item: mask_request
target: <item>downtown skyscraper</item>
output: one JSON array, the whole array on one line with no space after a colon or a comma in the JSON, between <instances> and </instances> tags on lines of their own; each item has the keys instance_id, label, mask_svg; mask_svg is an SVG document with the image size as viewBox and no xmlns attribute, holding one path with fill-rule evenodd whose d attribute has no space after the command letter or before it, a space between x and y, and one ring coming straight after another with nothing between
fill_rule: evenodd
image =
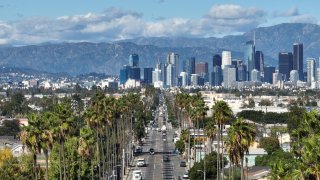
<instances>
[{"instance_id":1,"label":"downtown skyscraper","mask_svg":"<svg viewBox=\"0 0 320 180\"><path fill-rule=\"evenodd\" d=\"M248 81L251 81L251 71L256 68L255 63L255 46L254 41L250 40L251 41L246 42L245 46L244 59L245 63L246 61L247 67Z\"/></svg>"},{"instance_id":2,"label":"downtown skyscraper","mask_svg":"<svg viewBox=\"0 0 320 180\"><path fill-rule=\"evenodd\" d=\"M293 46L293 70L297 70L299 74L299 80L303 81L304 80L303 73L303 44L301 43L294 43Z\"/></svg>"}]
</instances>

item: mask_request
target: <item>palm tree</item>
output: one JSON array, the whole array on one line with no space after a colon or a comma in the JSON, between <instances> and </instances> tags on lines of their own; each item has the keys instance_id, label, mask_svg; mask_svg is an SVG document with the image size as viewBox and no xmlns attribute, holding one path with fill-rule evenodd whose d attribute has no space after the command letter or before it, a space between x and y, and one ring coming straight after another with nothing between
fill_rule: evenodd
<instances>
[{"instance_id":1,"label":"palm tree","mask_svg":"<svg viewBox=\"0 0 320 180\"><path fill-rule=\"evenodd\" d=\"M30 150L33 155L33 178L37 180L38 179L37 174L37 155L40 151L41 146L40 145L40 133L39 127L41 126L39 122L40 122L36 114L30 114L28 118L28 126L25 126L20 134L20 138L24 146L27 146L28 150Z\"/></svg>"},{"instance_id":2,"label":"palm tree","mask_svg":"<svg viewBox=\"0 0 320 180\"><path fill-rule=\"evenodd\" d=\"M231 126L228 130L228 134L227 147L229 155L231 162L235 165L239 165L239 160L240 158L241 172L241 176L242 180L244 178L243 173L243 165L244 157L245 153L248 153L249 149L249 148L254 141L255 137L255 130L253 125L243 121L242 119L237 119Z\"/></svg>"},{"instance_id":3,"label":"palm tree","mask_svg":"<svg viewBox=\"0 0 320 180\"><path fill-rule=\"evenodd\" d=\"M68 138L74 126L74 118L71 109L70 104L64 103L60 104L57 104L54 108L54 115L56 118L57 124L58 125L53 128L53 134L54 138L58 140L59 146L59 164L60 170L59 168L60 174L60 179L66 179L66 169L64 147L66 139ZM63 178L62 175L61 168L63 167ZM62 166L61 163L61 158L62 160Z\"/></svg>"},{"instance_id":4,"label":"palm tree","mask_svg":"<svg viewBox=\"0 0 320 180\"><path fill-rule=\"evenodd\" d=\"M92 147L94 143L93 133L91 129L87 126L84 127L80 129L80 134L78 150L77 150L80 157L79 170L78 179L81 179L81 170L82 160L85 159L87 160L91 155L93 150Z\"/></svg>"},{"instance_id":5,"label":"palm tree","mask_svg":"<svg viewBox=\"0 0 320 180\"><path fill-rule=\"evenodd\" d=\"M211 121L204 127L204 131L208 138L209 138L210 142L210 148L209 153L213 152L212 151L212 144L214 139L215 139L217 132L217 131L216 127L212 121Z\"/></svg>"},{"instance_id":6,"label":"palm tree","mask_svg":"<svg viewBox=\"0 0 320 180\"><path fill-rule=\"evenodd\" d=\"M231 121L232 117L233 117L233 113L231 109L228 104L224 101L216 101L212 108L213 112L213 118L218 127L218 136L217 152L218 156L217 167L217 179L220 179L220 167L224 167L223 155L224 153L223 136L222 138L223 133L223 129L224 125L230 121ZM222 155L220 159L220 155L220 150L221 150L222 150ZM221 149L220 148L220 143L222 140L222 145ZM222 172L222 179L223 177L223 170Z\"/></svg>"}]
</instances>

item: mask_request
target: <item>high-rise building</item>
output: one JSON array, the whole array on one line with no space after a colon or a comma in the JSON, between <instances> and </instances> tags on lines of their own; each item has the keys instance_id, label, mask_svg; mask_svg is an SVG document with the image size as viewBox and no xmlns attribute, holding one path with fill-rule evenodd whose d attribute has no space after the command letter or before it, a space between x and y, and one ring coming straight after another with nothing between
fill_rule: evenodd
<instances>
[{"instance_id":1,"label":"high-rise building","mask_svg":"<svg viewBox=\"0 0 320 180\"><path fill-rule=\"evenodd\" d=\"M267 66L264 68L264 80L263 78L264 82L266 82L272 84L273 82L273 73L275 73L275 67Z\"/></svg>"},{"instance_id":2,"label":"high-rise building","mask_svg":"<svg viewBox=\"0 0 320 180\"><path fill-rule=\"evenodd\" d=\"M232 85L232 83L236 82L236 68L232 65L227 65L223 70L223 87L226 88L230 88Z\"/></svg>"},{"instance_id":3,"label":"high-rise building","mask_svg":"<svg viewBox=\"0 0 320 180\"><path fill-rule=\"evenodd\" d=\"M191 74L191 86L198 86L198 75L196 74Z\"/></svg>"},{"instance_id":4,"label":"high-rise building","mask_svg":"<svg viewBox=\"0 0 320 180\"><path fill-rule=\"evenodd\" d=\"M164 87L167 83L167 64L166 63L162 63L160 64L161 70L161 79L163 82Z\"/></svg>"},{"instance_id":5,"label":"high-rise building","mask_svg":"<svg viewBox=\"0 0 320 180\"><path fill-rule=\"evenodd\" d=\"M130 54L129 57L129 66L134 67L139 67L139 58L138 54Z\"/></svg>"},{"instance_id":6,"label":"high-rise building","mask_svg":"<svg viewBox=\"0 0 320 180\"><path fill-rule=\"evenodd\" d=\"M276 73L273 73L273 79L272 77L273 81L273 84L276 85L281 81L283 80L283 74L278 72L274 72Z\"/></svg>"},{"instance_id":7,"label":"high-rise building","mask_svg":"<svg viewBox=\"0 0 320 180\"><path fill-rule=\"evenodd\" d=\"M294 43L293 46L293 69L298 71L299 75L299 80L303 81L304 80L303 73L303 44L301 43Z\"/></svg>"},{"instance_id":8,"label":"high-rise building","mask_svg":"<svg viewBox=\"0 0 320 180\"><path fill-rule=\"evenodd\" d=\"M130 70L129 78L132 79L137 80L137 81L141 79L141 69L138 67L131 67Z\"/></svg>"},{"instance_id":9,"label":"high-rise building","mask_svg":"<svg viewBox=\"0 0 320 180\"><path fill-rule=\"evenodd\" d=\"M183 71L187 73L187 85L190 85L191 81L190 83L191 79L191 74L195 74L195 57L189 57L191 58L186 58L188 59L184 60L183 67Z\"/></svg>"},{"instance_id":10,"label":"high-rise building","mask_svg":"<svg viewBox=\"0 0 320 180\"><path fill-rule=\"evenodd\" d=\"M248 80L251 81L251 71L256 68L255 63L255 46L254 41L250 40L251 41L246 42L244 56L245 54L244 58L244 61L247 62L247 66Z\"/></svg>"},{"instance_id":11,"label":"high-rise building","mask_svg":"<svg viewBox=\"0 0 320 180\"><path fill-rule=\"evenodd\" d=\"M283 77L285 81L288 81L290 76L290 71L293 70L293 56L291 52L280 52L279 55L279 73L283 74L284 77Z\"/></svg>"},{"instance_id":12,"label":"high-rise building","mask_svg":"<svg viewBox=\"0 0 320 180\"><path fill-rule=\"evenodd\" d=\"M214 65L213 70L211 73L211 85L214 86L221 86L223 78L222 80L222 70L220 66L215 66Z\"/></svg>"},{"instance_id":13,"label":"high-rise building","mask_svg":"<svg viewBox=\"0 0 320 180\"><path fill-rule=\"evenodd\" d=\"M291 82L296 83L299 79L299 74L297 70L291 70L290 75L290 80Z\"/></svg>"},{"instance_id":14,"label":"high-rise building","mask_svg":"<svg viewBox=\"0 0 320 180\"><path fill-rule=\"evenodd\" d=\"M316 62L314 58L307 58L307 82L310 86L312 82L316 81Z\"/></svg>"},{"instance_id":15,"label":"high-rise building","mask_svg":"<svg viewBox=\"0 0 320 180\"><path fill-rule=\"evenodd\" d=\"M161 74L161 69L158 67L156 68L155 69L152 73L152 83L153 83L157 82L162 81Z\"/></svg>"},{"instance_id":16,"label":"high-rise building","mask_svg":"<svg viewBox=\"0 0 320 180\"><path fill-rule=\"evenodd\" d=\"M167 70L166 73L166 84L168 87L172 87L176 86L177 77L175 76L176 74L176 68L174 64L168 64L166 70Z\"/></svg>"},{"instance_id":17,"label":"high-rise building","mask_svg":"<svg viewBox=\"0 0 320 180\"><path fill-rule=\"evenodd\" d=\"M153 68L144 68L144 83L147 84L152 84L152 74Z\"/></svg>"},{"instance_id":18,"label":"high-rise building","mask_svg":"<svg viewBox=\"0 0 320 180\"><path fill-rule=\"evenodd\" d=\"M127 72L126 68L122 68L121 70L120 68L120 74L119 78L120 84L125 84L128 79L128 70Z\"/></svg>"},{"instance_id":19,"label":"high-rise building","mask_svg":"<svg viewBox=\"0 0 320 180\"><path fill-rule=\"evenodd\" d=\"M184 86L182 87L187 86L188 86L188 74L186 72L182 72L180 73L181 81L181 86Z\"/></svg>"},{"instance_id":20,"label":"high-rise building","mask_svg":"<svg viewBox=\"0 0 320 180\"><path fill-rule=\"evenodd\" d=\"M261 80L260 72L256 69L253 69L251 72L251 81L256 82L260 82Z\"/></svg>"},{"instance_id":21,"label":"high-rise building","mask_svg":"<svg viewBox=\"0 0 320 180\"><path fill-rule=\"evenodd\" d=\"M175 53L172 52L168 54L167 57L167 63L169 64L173 64L175 67L175 77L178 77L179 75L179 55Z\"/></svg>"},{"instance_id":22,"label":"high-rise building","mask_svg":"<svg viewBox=\"0 0 320 180\"><path fill-rule=\"evenodd\" d=\"M222 51L222 62L221 67L223 70L226 65L231 65L232 63L231 51Z\"/></svg>"},{"instance_id":23,"label":"high-rise building","mask_svg":"<svg viewBox=\"0 0 320 180\"><path fill-rule=\"evenodd\" d=\"M262 73L264 72L264 55L262 51L256 51L255 54L255 69L256 69Z\"/></svg>"},{"instance_id":24,"label":"high-rise building","mask_svg":"<svg viewBox=\"0 0 320 180\"><path fill-rule=\"evenodd\" d=\"M200 63L196 63L196 74L200 75L198 76L202 78L203 78L204 81L207 82L209 81L208 63L206 62L198 62Z\"/></svg>"},{"instance_id":25,"label":"high-rise building","mask_svg":"<svg viewBox=\"0 0 320 180\"><path fill-rule=\"evenodd\" d=\"M242 64L238 64L237 67L237 81L246 81L247 79L247 73L246 69L247 69L245 64L241 63Z\"/></svg>"},{"instance_id":26,"label":"high-rise building","mask_svg":"<svg viewBox=\"0 0 320 180\"><path fill-rule=\"evenodd\" d=\"M222 63L222 59L220 55L219 54L215 54L213 57L212 61L213 67L216 66L220 66L221 68Z\"/></svg>"}]
</instances>

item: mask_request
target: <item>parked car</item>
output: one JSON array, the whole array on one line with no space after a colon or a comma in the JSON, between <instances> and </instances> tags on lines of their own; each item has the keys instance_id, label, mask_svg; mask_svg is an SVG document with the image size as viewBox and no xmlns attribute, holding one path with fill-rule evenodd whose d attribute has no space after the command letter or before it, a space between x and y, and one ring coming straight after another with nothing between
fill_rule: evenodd
<instances>
[{"instance_id":1,"label":"parked car","mask_svg":"<svg viewBox=\"0 0 320 180\"><path fill-rule=\"evenodd\" d=\"M189 179L189 176L187 172L183 175L182 179Z\"/></svg>"},{"instance_id":2,"label":"parked car","mask_svg":"<svg viewBox=\"0 0 320 180\"><path fill-rule=\"evenodd\" d=\"M139 158L137 162L137 165L138 167L142 167L146 166L146 163L144 158Z\"/></svg>"}]
</instances>

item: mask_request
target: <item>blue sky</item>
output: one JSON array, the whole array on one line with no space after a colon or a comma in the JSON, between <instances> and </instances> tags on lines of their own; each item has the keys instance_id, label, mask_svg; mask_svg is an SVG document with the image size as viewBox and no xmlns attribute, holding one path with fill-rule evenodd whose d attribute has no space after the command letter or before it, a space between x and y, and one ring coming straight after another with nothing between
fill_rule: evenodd
<instances>
[{"instance_id":1,"label":"blue sky","mask_svg":"<svg viewBox=\"0 0 320 180\"><path fill-rule=\"evenodd\" d=\"M268 26L286 22L319 23L320 13L319 9L320 5L320 1L312 0L307 2L299 0L223 0L139 0L34 0L0 0L0 44L35 44L45 42L59 42L66 41L70 42L87 41L93 42L110 41L139 37L160 37L165 36L174 37L178 36L189 37L200 37L221 36L246 32L256 27Z\"/></svg>"}]
</instances>

